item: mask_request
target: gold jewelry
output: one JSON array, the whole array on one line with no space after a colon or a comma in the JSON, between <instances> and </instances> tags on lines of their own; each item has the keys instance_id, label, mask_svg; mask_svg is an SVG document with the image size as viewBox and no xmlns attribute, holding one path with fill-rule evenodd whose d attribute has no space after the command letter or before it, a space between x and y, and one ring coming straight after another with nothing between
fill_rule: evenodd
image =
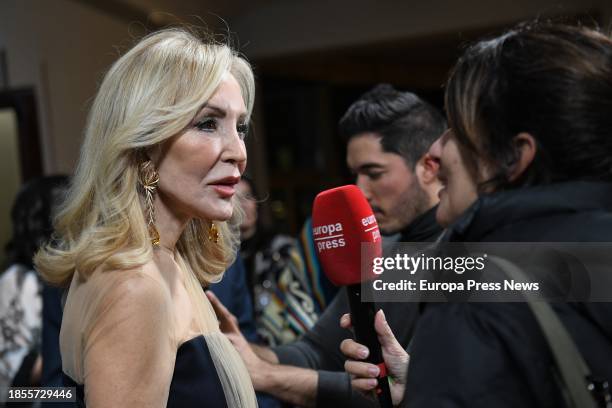
<instances>
[{"instance_id":1,"label":"gold jewelry","mask_svg":"<svg viewBox=\"0 0 612 408\"><path fill-rule=\"evenodd\" d=\"M147 214L147 221L148 231L152 245L156 246L159 245L160 239L159 233L155 225L154 202L154 197L159 179L159 174L150 160L147 160L139 165L138 171L139 180L144 196L145 209Z\"/></svg>"},{"instance_id":2,"label":"gold jewelry","mask_svg":"<svg viewBox=\"0 0 612 408\"><path fill-rule=\"evenodd\" d=\"M218 230L216 226L212 220L209 227L208 236L208 240L217 244L219 240L220 235Z\"/></svg>"}]
</instances>

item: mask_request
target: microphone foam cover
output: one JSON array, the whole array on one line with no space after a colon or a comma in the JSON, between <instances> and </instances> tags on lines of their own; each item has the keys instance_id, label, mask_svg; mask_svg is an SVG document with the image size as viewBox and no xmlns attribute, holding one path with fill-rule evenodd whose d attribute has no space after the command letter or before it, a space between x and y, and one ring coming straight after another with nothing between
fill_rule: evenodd
<instances>
[{"instance_id":1,"label":"microphone foam cover","mask_svg":"<svg viewBox=\"0 0 612 408\"><path fill-rule=\"evenodd\" d=\"M370 206L360 189L354 185L346 185L321 192L316 197L313 204L312 223L314 244L322 267L329 280L336 285L343 286L360 283L362 279L361 271L362 259L362 243L369 243L368 250L364 251L364 265L366 269L366 278L374 277L372 270L373 257L381 256L382 251L380 231Z\"/></svg>"}]
</instances>

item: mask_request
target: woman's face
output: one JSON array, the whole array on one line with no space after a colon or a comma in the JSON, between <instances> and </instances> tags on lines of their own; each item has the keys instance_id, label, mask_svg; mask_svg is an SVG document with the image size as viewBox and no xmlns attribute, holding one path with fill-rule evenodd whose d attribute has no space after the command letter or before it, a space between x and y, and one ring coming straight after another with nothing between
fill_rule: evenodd
<instances>
[{"instance_id":1,"label":"woman's face","mask_svg":"<svg viewBox=\"0 0 612 408\"><path fill-rule=\"evenodd\" d=\"M438 177L444 186L439 193L440 202L436 214L436 220L441 226L446 227L458 218L478 197L477 183L468 169L463 157L460 152L459 145L453 133L452 129L449 129L430 147L430 154L440 162L440 168L438 173Z\"/></svg>"},{"instance_id":2,"label":"woman's face","mask_svg":"<svg viewBox=\"0 0 612 408\"><path fill-rule=\"evenodd\" d=\"M236 185L245 169L247 156L244 140L247 131L246 110L239 85L233 75L226 73L213 95L203 107L185 132L174 137L163 144L157 166L159 176L158 195L163 204L181 220L196 218L211 220L228 220L233 212L232 198L235 192Z\"/></svg>"}]
</instances>

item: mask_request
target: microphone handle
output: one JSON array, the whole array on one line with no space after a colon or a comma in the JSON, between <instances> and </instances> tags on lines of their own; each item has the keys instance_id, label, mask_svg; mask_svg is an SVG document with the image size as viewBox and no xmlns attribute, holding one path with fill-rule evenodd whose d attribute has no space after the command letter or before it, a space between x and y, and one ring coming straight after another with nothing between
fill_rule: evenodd
<instances>
[{"instance_id":1,"label":"microphone handle","mask_svg":"<svg viewBox=\"0 0 612 408\"><path fill-rule=\"evenodd\" d=\"M374 317L377 310L374 302L361 302L361 283L346 286L351 315L351 319L357 342L366 346L369 351L369 355L366 361L375 365L384 364L381 347L374 326ZM381 408L393 408L388 379L386 375L378 377L378 385L375 391Z\"/></svg>"}]
</instances>

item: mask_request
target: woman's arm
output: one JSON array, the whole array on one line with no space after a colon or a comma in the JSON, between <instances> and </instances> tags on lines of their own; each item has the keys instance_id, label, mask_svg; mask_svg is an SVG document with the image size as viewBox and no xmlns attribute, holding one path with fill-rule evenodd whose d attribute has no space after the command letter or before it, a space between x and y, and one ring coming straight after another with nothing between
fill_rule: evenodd
<instances>
[{"instance_id":1,"label":"woman's arm","mask_svg":"<svg viewBox=\"0 0 612 408\"><path fill-rule=\"evenodd\" d=\"M169 293L159 282L144 274L136 274L113 287L100 309L94 326L85 340L84 357L84 370L85 396L87 406L91 408L116 406L135 407L165 407L168 399L169 388L173 372L176 353L176 345L171 334L171 315L172 305Z\"/></svg>"}]
</instances>

